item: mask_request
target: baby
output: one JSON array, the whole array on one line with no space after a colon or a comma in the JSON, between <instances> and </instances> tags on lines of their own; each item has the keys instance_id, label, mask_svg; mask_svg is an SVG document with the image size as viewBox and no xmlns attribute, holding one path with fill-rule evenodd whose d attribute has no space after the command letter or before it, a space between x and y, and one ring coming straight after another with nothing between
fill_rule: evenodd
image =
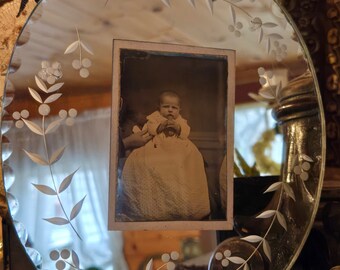
<instances>
[{"instance_id":1,"label":"baby","mask_svg":"<svg viewBox=\"0 0 340 270\"><path fill-rule=\"evenodd\" d=\"M201 220L208 217L210 213L210 208L208 188L203 159L196 146L188 139L190 128L186 120L181 117L180 113L181 99L176 93L168 91L160 94L158 110L147 116L147 123L142 128L155 137L145 145L132 151L128 157L123 168L122 176L118 182L118 186L117 206L116 213L117 221L154 221L183 220Z\"/></svg>"},{"instance_id":2,"label":"baby","mask_svg":"<svg viewBox=\"0 0 340 270\"><path fill-rule=\"evenodd\" d=\"M159 98L159 109L148 116L147 117L148 122L146 124L143 128L143 132L146 129L150 135L156 136L154 138L155 147L157 144L157 139L160 137L173 137L179 138L184 140L188 138L190 132L190 128L188 125L186 120L181 117L180 112L180 99L178 95L174 92L167 91L162 93Z\"/></svg>"}]
</instances>

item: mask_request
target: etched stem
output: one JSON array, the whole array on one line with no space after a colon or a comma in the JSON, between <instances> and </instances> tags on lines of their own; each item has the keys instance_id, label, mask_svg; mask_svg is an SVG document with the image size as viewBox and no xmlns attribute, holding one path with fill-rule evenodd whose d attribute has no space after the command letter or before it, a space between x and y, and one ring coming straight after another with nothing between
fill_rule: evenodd
<instances>
[{"instance_id":1,"label":"etched stem","mask_svg":"<svg viewBox=\"0 0 340 270\"><path fill-rule=\"evenodd\" d=\"M70 266L71 267L77 270L82 270L82 269L77 267L71 263L65 260L64 262Z\"/></svg>"},{"instance_id":2,"label":"etched stem","mask_svg":"<svg viewBox=\"0 0 340 270\"><path fill-rule=\"evenodd\" d=\"M161 269L168 264L166 263L164 264L155 270L160 270Z\"/></svg>"},{"instance_id":3,"label":"etched stem","mask_svg":"<svg viewBox=\"0 0 340 270\"><path fill-rule=\"evenodd\" d=\"M244 13L249 17L252 19L253 19L253 16L248 13L247 11L240 7L228 0L222 0L228 3L232 6L238 9Z\"/></svg>"},{"instance_id":4,"label":"etched stem","mask_svg":"<svg viewBox=\"0 0 340 270\"><path fill-rule=\"evenodd\" d=\"M278 202L279 202L276 209L276 214L274 215L270 225L268 228L267 232L265 234L262 238L262 239L256 247L255 249L250 255L245 262L242 263L241 266L236 269L236 270L240 270L243 266L249 262L249 261L255 254L259 249L260 247L263 243L266 238L271 230L272 226L273 228L274 223L277 218L277 213L279 209L281 204L281 200L283 193L283 184L281 187L280 194Z\"/></svg>"},{"instance_id":5,"label":"etched stem","mask_svg":"<svg viewBox=\"0 0 340 270\"><path fill-rule=\"evenodd\" d=\"M47 159L48 164L51 178L58 201L64 215L73 230L81 241L82 241L82 238L74 227L66 212L61 200L54 177L52 169L52 165L50 163L50 159L48 151L46 136L45 131L45 116L43 116L42 119L42 123L43 139L44 145L45 155Z\"/></svg>"},{"instance_id":6,"label":"etched stem","mask_svg":"<svg viewBox=\"0 0 340 270\"><path fill-rule=\"evenodd\" d=\"M80 64L82 61L82 48L81 43L80 36L77 26L76 28L77 36L79 44L79 52Z\"/></svg>"}]
</instances>

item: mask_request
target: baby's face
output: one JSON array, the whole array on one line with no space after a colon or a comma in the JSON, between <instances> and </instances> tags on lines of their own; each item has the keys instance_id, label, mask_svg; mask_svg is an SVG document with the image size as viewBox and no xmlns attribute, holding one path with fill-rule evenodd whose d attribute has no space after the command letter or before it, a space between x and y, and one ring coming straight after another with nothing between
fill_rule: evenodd
<instances>
[{"instance_id":1,"label":"baby's face","mask_svg":"<svg viewBox=\"0 0 340 270\"><path fill-rule=\"evenodd\" d=\"M179 115L180 107L180 103L178 98L173 96L164 96L161 101L160 108L159 110L161 115L166 118L170 120L173 119L177 119Z\"/></svg>"}]
</instances>

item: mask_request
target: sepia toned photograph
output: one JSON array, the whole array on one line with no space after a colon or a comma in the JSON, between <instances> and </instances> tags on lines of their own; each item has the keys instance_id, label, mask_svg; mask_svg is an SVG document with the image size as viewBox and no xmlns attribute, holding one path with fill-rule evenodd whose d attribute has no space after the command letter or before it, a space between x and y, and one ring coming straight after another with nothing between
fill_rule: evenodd
<instances>
[{"instance_id":1,"label":"sepia toned photograph","mask_svg":"<svg viewBox=\"0 0 340 270\"><path fill-rule=\"evenodd\" d=\"M163 230L182 229L225 230L232 229L233 219L233 126L235 71L235 52L231 50L119 40L113 40L113 79L112 102L109 211L109 230Z\"/></svg>"}]
</instances>

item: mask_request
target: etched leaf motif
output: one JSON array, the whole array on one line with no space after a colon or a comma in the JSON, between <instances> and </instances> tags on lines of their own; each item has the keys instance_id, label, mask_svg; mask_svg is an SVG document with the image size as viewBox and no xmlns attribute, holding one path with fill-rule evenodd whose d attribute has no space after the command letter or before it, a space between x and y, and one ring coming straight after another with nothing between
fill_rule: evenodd
<instances>
[{"instance_id":1,"label":"etched leaf motif","mask_svg":"<svg viewBox=\"0 0 340 270\"><path fill-rule=\"evenodd\" d=\"M243 270L250 270L249 265L246 263L244 266Z\"/></svg>"},{"instance_id":2,"label":"etched leaf motif","mask_svg":"<svg viewBox=\"0 0 340 270\"><path fill-rule=\"evenodd\" d=\"M234 256L232 257L228 257L227 259L233 263L236 264L243 264L245 261L243 258Z\"/></svg>"},{"instance_id":3,"label":"etched leaf motif","mask_svg":"<svg viewBox=\"0 0 340 270\"><path fill-rule=\"evenodd\" d=\"M151 259L148 263L146 267L146 270L153 270L153 259Z\"/></svg>"},{"instance_id":4,"label":"etched leaf motif","mask_svg":"<svg viewBox=\"0 0 340 270\"><path fill-rule=\"evenodd\" d=\"M57 119L59 120L56 120L49 124L45 132L45 134L49 134L52 133L57 130L57 129L60 125L63 120L61 119Z\"/></svg>"},{"instance_id":5,"label":"etched leaf motif","mask_svg":"<svg viewBox=\"0 0 340 270\"><path fill-rule=\"evenodd\" d=\"M72 259L73 265L77 268L75 269L79 269L80 264L78 255L77 254L73 249L72 251Z\"/></svg>"},{"instance_id":6,"label":"etched leaf motif","mask_svg":"<svg viewBox=\"0 0 340 270\"><path fill-rule=\"evenodd\" d=\"M64 53L64 54L68 54L72 53L77 49L79 45L79 41L74 41L76 42L71 43L66 49Z\"/></svg>"},{"instance_id":7,"label":"etched leaf motif","mask_svg":"<svg viewBox=\"0 0 340 270\"><path fill-rule=\"evenodd\" d=\"M55 101L63 95L60 93L56 94L54 94L48 97L44 102L45 103L51 103Z\"/></svg>"},{"instance_id":8,"label":"etched leaf motif","mask_svg":"<svg viewBox=\"0 0 340 270\"><path fill-rule=\"evenodd\" d=\"M263 27L272 28L279 26L278 25L274 23L268 22L267 23L263 23L262 25Z\"/></svg>"},{"instance_id":9,"label":"etched leaf motif","mask_svg":"<svg viewBox=\"0 0 340 270\"><path fill-rule=\"evenodd\" d=\"M312 157L311 159L308 155L304 154L301 154L301 156L304 160L309 162L313 162Z\"/></svg>"},{"instance_id":10,"label":"etched leaf motif","mask_svg":"<svg viewBox=\"0 0 340 270\"><path fill-rule=\"evenodd\" d=\"M51 165L58 161L62 156L66 147L67 146L64 146L60 148L55 151L52 155L50 159L49 164Z\"/></svg>"},{"instance_id":11,"label":"etched leaf motif","mask_svg":"<svg viewBox=\"0 0 340 270\"><path fill-rule=\"evenodd\" d=\"M283 35L282 37L281 35L276 33L273 33L268 35L269 38L278 39L283 39Z\"/></svg>"},{"instance_id":12,"label":"etched leaf motif","mask_svg":"<svg viewBox=\"0 0 340 270\"><path fill-rule=\"evenodd\" d=\"M277 85L276 92L276 97L278 97L278 95L282 89L282 81L279 81L281 82Z\"/></svg>"},{"instance_id":13,"label":"etched leaf motif","mask_svg":"<svg viewBox=\"0 0 340 270\"><path fill-rule=\"evenodd\" d=\"M242 238L241 239L248 242L252 243L256 243L262 241L263 238L259 236L255 235L252 235Z\"/></svg>"},{"instance_id":14,"label":"etched leaf motif","mask_svg":"<svg viewBox=\"0 0 340 270\"><path fill-rule=\"evenodd\" d=\"M78 169L64 179L60 185L59 189L59 193L61 193L66 190L71 183L74 175L78 170Z\"/></svg>"},{"instance_id":15,"label":"etched leaf motif","mask_svg":"<svg viewBox=\"0 0 340 270\"><path fill-rule=\"evenodd\" d=\"M44 92L47 93L47 87L46 85L39 77L35 76L35 81L37 85L39 88L40 89Z\"/></svg>"},{"instance_id":16,"label":"etched leaf motif","mask_svg":"<svg viewBox=\"0 0 340 270\"><path fill-rule=\"evenodd\" d=\"M279 189L282 184L282 182L275 182L277 183L273 183L266 191L263 192L266 193L267 193L275 191Z\"/></svg>"},{"instance_id":17,"label":"etched leaf motif","mask_svg":"<svg viewBox=\"0 0 340 270\"><path fill-rule=\"evenodd\" d=\"M49 187L45 185L32 184L36 189L43 193L47 195L57 195L56 191Z\"/></svg>"},{"instance_id":18,"label":"etched leaf motif","mask_svg":"<svg viewBox=\"0 0 340 270\"><path fill-rule=\"evenodd\" d=\"M210 10L211 14L213 14L213 0L205 0L205 1L207 5L209 10Z\"/></svg>"},{"instance_id":19,"label":"etched leaf motif","mask_svg":"<svg viewBox=\"0 0 340 270\"><path fill-rule=\"evenodd\" d=\"M86 195L82 200L77 203L73 208L70 215L70 220L73 220L80 212L83 205L84 199L85 201Z\"/></svg>"},{"instance_id":20,"label":"etched leaf motif","mask_svg":"<svg viewBox=\"0 0 340 270\"><path fill-rule=\"evenodd\" d=\"M33 98L40 103L43 103L42 99L38 92L33 89L29 87L28 88L30 93Z\"/></svg>"},{"instance_id":21,"label":"etched leaf motif","mask_svg":"<svg viewBox=\"0 0 340 270\"><path fill-rule=\"evenodd\" d=\"M265 254L269 260L270 262L271 260L271 249L269 244L267 240L264 239L263 244L263 250Z\"/></svg>"},{"instance_id":22,"label":"etched leaf motif","mask_svg":"<svg viewBox=\"0 0 340 270\"><path fill-rule=\"evenodd\" d=\"M270 90L266 91L259 91L259 95L267 99L275 99L275 97Z\"/></svg>"},{"instance_id":23,"label":"etched leaf motif","mask_svg":"<svg viewBox=\"0 0 340 270\"><path fill-rule=\"evenodd\" d=\"M92 55L94 55L93 51L92 50L89 46L90 45L86 45L84 42L80 42L81 45L83 49L87 52Z\"/></svg>"},{"instance_id":24,"label":"etched leaf motif","mask_svg":"<svg viewBox=\"0 0 340 270\"><path fill-rule=\"evenodd\" d=\"M30 159L34 162L40 165L48 165L48 162L42 158L39 154L29 152L25 150L23 150Z\"/></svg>"},{"instance_id":25,"label":"etched leaf motif","mask_svg":"<svg viewBox=\"0 0 340 270\"><path fill-rule=\"evenodd\" d=\"M258 44L259 43L261 43L263 39L264 33L263 29L261 28L260 27L259 38Z\"/></svg>"},{"instance_id":26,"label":"etched leaf motif","mask_svg":"<svg viewBox=\"0 0 340 270\"><path fill-rule=\"evenodd\" d=\"M30 130L36 134L37 134L42 136L43 134L43 132L40 126L39 126L35 123L31 121L23 119L22 120Z\"/></svg>"},{"instance_id":27,"label":"etched leaf motif","mask_svg":"<svg viewBox=\"0 0 340 270\"><path fill-rule=\"evenodd\" d=\"M172 6L170 4L170 0L160 0L168 7Z\"/></svg>"},{"instance_id":28,"label":"etched leaf motif","mask_svg":"<svg viewBox=\"0 0 340 270\"><path fill-rule=\"evenodd\" d=\"M277 217L278 221L283 228L287 231L287 224L285 218L282 213L281 214L278 210L277 212Z\"/></svg>"},{"instance_id":29,"label":"etched leaf motif","mask_svg":"<svg viewBox=\"0 0 340 270\"><path fill-rule=\"evenodd\" d=\"M293 201L296 201L296 198L294 192L292 188L288 183L284 183L284 185L283 186L286 193Z\"/></svg>"},{"instance_id":30,"label":"etched leaf motif","mask_svg":"<svg viewBox=\"0 0 340 270\"><path fill-rule=\"evenodd\" d=\"M268 210L266 211L265 211L256 217L256 218L260 218L264 219L272 217L274 214L275 216L276 211L274 210Z\"/></svg>"},{"instance_id":31,"label":"etched leaf motif","mask_svg":"<svg viewBox=\"0 0 340 270\"><path fill-rule=\"evenodd\" d=\"M233 23L235 26L236 20L236 15L234 7L231 5L230 6L230 10Z\"/></svg>"},{"instance_id":32,"label":"etched leaf motif","mask_svg":"<svg viewBox=\"0 0 340 270\"><path fill-rule=\"evenodd\" d=\"M67 219L58 217L52 217L54 218L50 218L44 219L44 220L55 225L64 225L69 224L69 221Z\"/></svg>"},{"instance_id":33,"label":"etched leaf motif","mask_svg":"<svg viewBox=\"0 0 340 270\"><path fill-rule=\"evenodd\" d=\"M248 96L255 100L255 101L262 102L266 102L267 100L259 95L254 93L248 93Z\"/></svg>"},{"instance_id":34,"label":"etched leaf motif","mask_svg":"<svg viewBox=\"0 0 340 270\"><path fill-rule=\"evenodd\" d=\"M59 83L58 83L51 86L47 91L47 93L52 93L60 89L64 84L63 82Z\"/></svg>"}]
</instances>

